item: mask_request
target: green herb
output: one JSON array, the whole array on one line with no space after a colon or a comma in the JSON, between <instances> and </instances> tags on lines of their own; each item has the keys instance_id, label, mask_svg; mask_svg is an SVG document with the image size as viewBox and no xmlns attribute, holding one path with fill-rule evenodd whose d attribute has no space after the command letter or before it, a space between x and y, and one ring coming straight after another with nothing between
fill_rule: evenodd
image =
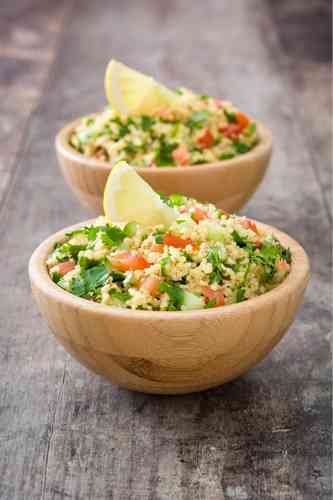
<instances>
[{"instance_id":1,"label":"green herb","mask_svg":"<svg viewBox=\"0 0 333 500\"><path fill-rule=\"evenodd\" d=\"M131 222L126 224L123 230L123 233L125 237L133 237L136 233L137 229L137 225L135 222Z\"/></svg>"},{"instance_id":2,"label":"green herb","mask_svg":"<svg viewBox=\"0 0 333 500\"><path fill-rule=\"evenodd\" d=\"M158 194L160 198L163 202L168 204L169 200L169 197L163 193L161 192L157 192L157 194Z\"/></svg>"},{"instance_id":3,"label":"green herb","mask_svg":"<svg viewBox=\"0 0 333 500\"><path fill-rule=\"evenodd\" d=\"M224 114L229 124L230 123L237 123L237 120L236 113L231 111L230 113L225 107L224 110L223 108Z\"/></svg>"},{"instance_id":4,"label":"green herb","mask_svg":"<svg viewBox=\"0 0 333 500\"><path fill-rule=\"evenodd\" d=\"M122 272L114 270L113 269L110 273L110 275L112 279L112 281L116 283L120 283L124 281L125 279L125 274Z\"/></svg>"},{"instance_id":5,"label":"green herb","mask_svg":"<svg viewBox=\"0 0 333 500\"><path fill-rule=\"evenodd\" d=\"M200 99L203 101L208 101L210 97L208 95L204 95L204 94L200 96Z\"/></svg>"},{"instance_id":6,"label":"green herb","mask_svg":"<svg viewBox=\"0 0 333 500\"><path fill-rule=\"evenodd\" d=\"M290 264L291 262L291 255L290 250L285 248L277 242L264 242L259 251L258 250L254 253L252 257L252 261L263 266L264 270L263 278L265 282L270 282L273 278L276 272L276 262L281 259L284 260Z\"/></svg>"},{"instance_id":7,"label":"green herb","mask_svg":"<svg viewBox=\"0 0 333 500\"><path fill-rule=\"evenodd\" d=\"M98 288L104 285L110 274L110 273L104 264L99 265L95 266L88 269L82 269L79 274L79 275L72 278L69 284L69 291L75 295L82 297L85 296L85 297L94 296L96 293ZM59 285L62 287L60 279Z\"/></svg>"},{"instance_id":8,"label":"green herb","mask_svg":"<svg viewBox=\"0 0 333 500\"><path fill-rule=\"evenodd\" d=\"M99 228L95 226L91 226L87 228L86 229L86 234L88 238L89 241L94 241L96 238L98 231L99 233Z\"/></svg>"},{"instance_id":9,"label":"green herb","mask_svg":"<svg viewBox=\"0 0 333 500\"><path fill-rule=\"evenodd\" d=\"M220 251L218 247L213 247L209 249L207 257L207 261L212 265L213 269L209 277L209 282L210 284L215 283L220 284L222 283L225 276L225 273L222 262L221 255Z\"/></svg>"},{"instance_id":10,"label":"green herb","mask_svg":"<svg viewBox=\"0 0 333 500\"><path fill-rule=\"evenodd\" d=\"M155 156L155 162L157 166L174 166L175 164L174 160L172 156L172 152L177 148L177 144L173 143L167 143L163 135L160 139L160 143L159 146L156 151Z\"/></svg>"},{"instance_id":11,"label":"green herb","mask_svg":"<svg viewBox=\"0 0 333 500\"><path fill-rule=\"evenodd\" d=\"M247 137L251 136L252 135L256 132L256 124L257 123L253 122L249 124L242 133Z\"/></svg>"},{"instance_id":12,"label":"green herb","mask_svg":"<svg viewBox=\"0 0 333 500\"><path fill-rule=\"evenodd\" d=\"M141 118L141 128L145 131L146 131L150 130L155 123L155 119L152 117L147 115L143 115Z\"/></svg>"},{"instance_id":13,"label":"green herb","mask_svg":"<svg viewBox=\"0 0 333 500\"><path fill-rule=\"evenodd\" d=\"M180 194L176 193L172 194L171 194L168 199L169 203L168 204L172 207L177 206L177 207L182 205L186 203L187 198L184 196Z\"/></svg>"},{"instance_id":14,"label":"green herb","mask_svg":"<svg viewBox=\"0 0 333 500\"><path fill-rule=\"evenodd\" d=\"M90 259L83 255L80 255L78 259L78 263L81 268L83 269L87 269L96 265L96 260Z\"/></svg>"},{"instance_id":15,"label":"green herb","mask_svg":"<svg viewBox=\"0 0 333 500\"><path fill-rule=\"evenodd\" d=\"M125 291L121 291L117 289L113 288L112 287L109 291L109 295L114 299L118 300L122 302L125 302L131 298L131 296L129 292Z\"/></svg>"},{"instance_id":16,"label":"green herb","mask_svg":"<svg viewBox=\"0 0 333 500\"><path fill-rule=\"evenodd\" d=\"M235 153L230 151L231 152L227 151L229 152L223 152L219 157L220 160L226 160L231 159L235 157Z\"/></svg>"},{"instance_id":17,"label":"green herb","mask_svg":"<svg viewBox=\"0 0 333 500\"><path fill-rule=\"evenodd\" d=\"M180 310L182 305L183 305L184 299L184 293L183 289L178 286L174 285L172 285L166 282L162 282L160 285L160 291L163 293L167 293L169 297L169 303L168 310L174 311L176 310Z\"/></svg>"},{"instance_id":18,"label":"green herb","mask_svg":"<svg viewBox=\"0 0 333 500\"><path fill-rule=\"evenodd\" d=\"M241 248L248 249L246 250L251 250L253 249L253 245L245 238L244 238L235 230L233 230L232 235L232 237L236 244Z\"/></svg>"},{"instance_id":19,"label":"green herb","mask_svg":"<svg viewBox=\"0 0 333 500\"><path fill-rule=\"evenodd\" d=\"M76 262L78 255L79 252L86 249L86 245L73 245L69 243L65 243L59 247L56 251L56 256L59 262L67 259L69 257L73 258Z\"/></svg>"},{"instance_id":20,"label":"green herb","mask_svg":"<svg viewBox=\"0 0 333 500\"><path fill-rule=\"evenodd\" d=\"M173 91L178 95L183 95L183 92L181 88L177 88Z\"/></svg>"},{"instance_id":21,"label":"green herb","mask_svg":"<svg viewBox=\"0 0 333 500\"><path fill-rule=\"evenodd\" d=\"M163 230L158 230L153 234L155 241L155 243L159 244L163 244L164 242L165 231Z\"/></svg>"},{"instance_id":22,"label":"green herb","mask_svg":"<svg viewBox=\"0 0 333 500\"><path fill-rule=\"evenodd\" d=\"M239 154L244 154L248 152L251 148L247 144L239 142L235 142L234 145L234 146L236 150Z\"/></svg>"},{"instance_id":23,"label":"green herb","mask_svg":"<svg viewBox=\"0 0 333 500\"><path fill-rule=\"evenodd\" d=\"M209 299L205 305L205 309L214 308L216 305L216 299L210 299L210 301Z\"/></svg>"},{"instance_id":24,"label":"green herb","mask_svg":"<svg viewBox=\"0 0 333 500\"><path fill-rule=\"evenodd\" d=\"M160 261L161 275L165 277L167 276L166 270L166 266L171 263L171 259L170 256L164 256Z\"/></svg>"},{"instance_id":25,"label":"green herb","mask_svg":"<svg viewBox=\"0 0 333 500\"><path fill-rule=\"evenodd\" d=\"M134 144L133 142L129 141L125 147L124 146L124 150L128 155L133 156L138 152L139 147Z\"/></svg>"},{"instance_id":26,"label":"green herb","mask_svg":"<svg viewBox=\"0 0 333 500\"><path fill-rule=\"evenodd\" d=\"M241 302L245 300L245 288L242 286L241 286L237 288L236 295L236 299L237 303Z\"/></svg>"},{"instance_id":27,"label":"green herb","mask_svg":"<svg viewBox=\"0 0 333 500\"><path fill-rule=\"evenodd\" d=\"M207 123L210 113L206 110L201 110L203 111L198 111L192 112L192 113L188 121L187 120L187 125L191 130L203 128Z\"/></svg>"},{"instance_id":28,"label":"green herb","mask_svg":"<svg viewBox=\"0 0 333 500\"><path fill-rule=\"evenodd\" d=\"M61 277L61 275L57 272L53 272L51 275L51 280L52 278L53 282L58 283L60 281Z\"/></svg>"},{"instance_id":29,"label":"green herb","mask_svg":"<svg viewBox=\"0 0 333 500\"><path fill-rule=\"evenodd\" d=\"M116 226L114 226L107 224L108 225L104 226L102 236L101 236L103 244L108 247L110 247L119 246L125 237L126 236L123 230Z\"/></svg>"}]
</instances>

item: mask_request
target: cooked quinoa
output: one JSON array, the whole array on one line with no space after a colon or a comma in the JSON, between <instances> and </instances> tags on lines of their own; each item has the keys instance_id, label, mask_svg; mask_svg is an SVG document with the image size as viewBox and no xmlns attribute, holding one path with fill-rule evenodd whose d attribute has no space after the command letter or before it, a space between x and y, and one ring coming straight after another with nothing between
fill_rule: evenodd
<instances>
[{"instance_id":1,"label":"cooked quinoa","mask_svg":"<svg viewBox=\"0 0 333 500\"><path fill-rule=\"evenodd\" d=\"M132 116L122 117L109 107L99 113L83 118L71 134L69 141L70 145L85 156L112 163L124 160L137 167L158 167L196 165L231 159L249 151L258 143L257 124L238 110L229 102L220 100L204 95L198 95L186 89L179 89L179 105L176 110L161 108L152 115Z\"/></svg>"},{"instance_id":2,"label":"cooked quinoa","mask_svg":"<svg viewBox=\"0 0 333 500\"><path fill-rule=\"evenodd\" d=\"M147 228L133 222L125 225L110 225L101 217L91 226L83 227L67 234L64 242L56 244L46 263L51 279L65 290L77 296L114 307L133 309L175 311L208 308L245 301L271 290L284 280L290 271L291 257L289 249L283 247L272 234L264 234L254 222L244 217L226 214L210 204L203 204L180 195L172 195L165 201L179 213L175 222L167 229L161 225Z\"/></svg>"}]
</instances>

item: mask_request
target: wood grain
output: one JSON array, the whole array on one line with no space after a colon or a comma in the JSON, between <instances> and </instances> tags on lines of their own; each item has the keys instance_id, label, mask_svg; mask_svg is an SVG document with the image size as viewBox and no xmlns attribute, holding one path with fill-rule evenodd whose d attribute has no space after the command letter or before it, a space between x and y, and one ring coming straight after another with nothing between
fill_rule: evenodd
<instances>
[{"instance_id":1,"label":"wood grain","mask_svg":"<svg viewBox=\"0 0 333 500\"><path fill-rule=\"evenodd\" d=\"M312 37L303 34L292 40L302 51L290 51L290 34L286 44L280 43L283 24L276 15L282 2L276 2L273 15L265 0L201 1L78 1L68 14L65 30L60 32L59 52L48 85L24 135L26 144L12 160L15 170L10 193L3 202L0 218L0 257L2 264L0 297L0 500L110 500L170 500L262 499L269 500L329 500L332 495L331 472L331 365L330 342L331 321L330 228L324 189L330 167L324 123L330 123L330 112L323 97L330 93L330 78L318 76L330 73L329 65L314 55L306 72ZM87 213L78 206L59 175L53 144L55 134L66 122L105 106L101 81L107 61L112 56L154 75L169 85L184 84L214 95L223 95L273 130L275 152L264 182L245 209L248 215L280 228L302 243L310 257L312 273L305 301L291 329L267 359L242 378L206 393L179 397L147 396L116 388L74 362L54 340L38 314L31 297L26 267L33 248L56 230L87 218ZM319 35L324 27L308 6L319 2L283 2L289 9L297 5L299 14L291 19ZM35 15L43 8L52 15L47 2L33 1ZM16 98L14 93L0 103L1 110ZM318 106L319 121L313 120L315 95ZM15 4L28 6L28 0ZM8 2L8 12L15 2Z\"/></svg>"},{"instance_id":2,"label":"wood grain","mask_svg":"<svg viewBox=\"0 0 333 500\"><path fill-rule=\"evenodd\" d=\"M203 202L210 202L230 213L238 212L255 192L264 176L270 160L272 151L272 136L270 130L261 124L257 124L260 142L253 150L246 154L228 161L224 161L203 165L188 166L183 168L166 167L162 168L137 168L137 172L152 186L155 191L170 195L174 193L181 193ZM66 125L58 132L55 143L57 156L61 171L67 184L80 203L96 214L103 214L103 196L105 185L111 169L111 164L91 158L84 157L72 148L69 143L69 138L79 120Z\"/></svg>"}]
</instances>

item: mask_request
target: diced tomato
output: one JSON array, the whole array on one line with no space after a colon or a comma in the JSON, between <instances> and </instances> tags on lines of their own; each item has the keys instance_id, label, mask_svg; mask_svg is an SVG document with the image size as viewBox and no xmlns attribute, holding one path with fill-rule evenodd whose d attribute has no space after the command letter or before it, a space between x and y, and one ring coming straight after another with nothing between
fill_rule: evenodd
<instances>
[{"instance_id":1,"label":"diced tomato","mask_svg":"<svg viewBox=\"0 0 333 500\"><path fill-rule=\"evenodd\" d=\"M152 250L153 252L162 253L164 248L164 244L158 244L156 243L152 245Z\"/></svg>"},{"instance_id":2,"label":"diced tomato","mask_svg":"<svg viewBox=\"0 0 333 500\"><path fill-rule=\"evenodd\" d=\"M175 162L180 165L188 165L189 163L189 155L187 147L184 145L180 145L172 152L172 156Z\"/></svg>"},{"instance_id":3,"label":"diced tomato","mask_svg":"<svg viewBox=\"0 0 333 500\"><path fill-rule=\"evenodd\" d=\"M207 212L198 207L197 206L192 214L192 219L197 223L198 223L202 220L208 219L209 218Z\"/></svg>"},{"instance_id":4,"label":"diced tomato","mask_svg":"<svg viewBox=\"0 0 333 500\"><path fill-rule=\"evenodd\" d=\"M157 297L155 296L159 295L161 279L159 277L155 276L150 276L145 278L141 286L141 288L151 295L153 297Z\"/></svg>"},{"instance_id":5,"label":"diced tomato","mask_svg":"<svg viewBox=\"0 0 333 500\"><path fill-rule=\"evenodd\" d=\"M188 245L191 245L195 247L195 243L190 239L189 238L185 239L175 235L170 234L166 234L164 238L164 244L170 246L177 248L184 248Z\"/></svg>"},{"instance_id":6,"label":"diced tomato","mask_svg":"<svg viewBox=\"0 0 333 500\"><path fill-rule=\"evenodd\" d=\"M257 227L255 223L249 219L246 218L241 220L240 223L245 229L249 229L253 231L257 234L259 234L258 228Z\"/></svg>"},{"instance_id":7,"label":"diced tomato","mask_svg":"<svg viewBox=\"0 0 333 500\"><path fill-rule=\"evenodd\" d=\"M279 259L276 264L277 269L281 272L285 272L289 271L290 267L290 264L284 260L283 259Z\"/></svg>"},{"instance_id":8,"label":"diced tomato","mask_svg":"<svg viewBox=\"0 0 333 500\"><path fill-rule=\"evenodd\" d=\"M237 140L241 132L241 127L237 124L231 123L226 126L220 127L219 130L224 136L232 140Z\"/></svg>"},{"instance_id":9,"label":"diced tomato","mask_svg":"<svg viewBox=\"0 0 333 500\"><path fill-rule=\"evenodd\" d=\"M225 300L224 299L224 293L223 288L217 289L219 290L214 290L209 287L202 287L202 293L204 296L207 302L211 301L215 301L215 307L221 306L224 305Z\"/></svg>"},{"instance_id":10,"label":"diced tomato","mask_svg":"<svg viewBox=\"0 0 333 500\"><path fill-rule=\"evenodd\" d=\"M142 270L147 268L152 265L142 256L134 253L126 252L126 251L114 256L113 255L110 261L113 268L117 270L125 272L126 271Z\"/></svg>"},{"instance_id":11,"label":"diced tomato","mask_svg":"<svg viewBox=\"0 0 333 500\"><path fill-rule=\"evenodd\" d=\"M196 141L199 146L203 148L208 148L212 146L214 142L214 138L212 134L208 128L204 128L200 133Z\"/></svg>"},{"instance_id":12,"label":"diced tomato","mask_svg":"<svg viewBox=\"0 0 333 500\"><path fill-rule=\"evenodd\" d=\"M236 116L237 123L241 130L242 131L249 125L250 121L248 117L244 114L240 112L238 112L237 111Z\"/></svg>"},{"instance_id":13,"label":"diced tomato","mask_svg":"<svg viewBox=\"0 0 333 500\"><path fill-rule=\"evenodd\" d=\"M69 261L62 262L57 265L58 269L58 273L61 275L59 276L63 276L74 269L76 264L75 263L74 261L68 260Z\"/></svg>"}]
</instances>

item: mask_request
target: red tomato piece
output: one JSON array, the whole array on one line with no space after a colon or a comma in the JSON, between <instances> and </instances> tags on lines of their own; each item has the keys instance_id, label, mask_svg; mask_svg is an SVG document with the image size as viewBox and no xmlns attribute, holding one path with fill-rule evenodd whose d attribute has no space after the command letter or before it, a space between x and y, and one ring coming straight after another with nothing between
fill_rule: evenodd
<instances>
[{"instance_id":1,"label":"red tomato piece","mask_svg":"<svg viewBox=\"0 0 333 500\"><path fill-rule=\"evenodd\" d=\"M245 229L249 229L253 231L257 234L259 234L258 229L255 223L249 219L243 219L240 223Z\"/></svg>"},{"instance_id":2,"label":"red tomato piece","mask_svg":"<svg viewBox=\"0 0 333 500\"><path fill-rule=\"evenodd\" d=\"M290 267L290 264L284 260L280 259L279 259L276 264L277 269L281 272L285 272L289 271Z\"/></svg>"},{"instance_id":3,"label":"red tomato piece","mask_svg":"<svg viewBox=\"0 0 333 500\"><path fill-rule=\"evenodd\" d=\"M238 124L242 132L248 125L249 125L250 121L248 117L244 114L240 112L237 112L236 115L237 124Z\"/></svg>"},{"instance_id":4,"label":"red tomato piece","mask_svg":"<svg viewBox=\"0 0 333 500\"><path fill-rule=\"evenodd\" d=\"M188 165L189 163L189 155L187 147L184 145L180 145L172 152L172 156L175 162L180 165Z\"/></svg>"},{"instance_id":5,"label":"red tomato piece","mask_svg":"<svg viewBox=\"0 0 333 500\"><path fill-rule=\"evenodd\" d=\"M232 123L228 125L223 127L220 127L219 130L224 136L232 140L237 140L241 132L241 129L239 125L237 124Z\"/></svg>"},{"instance_id":6,"label":"red tomato piece","mask_svg":"<svg viewBox=\"0 0 333 500\"><path fill-rule=\"evenodd\" d=\"M189 238L185 239L175 235L170 234L166 234L164 238L164 244L170 246L177 248L184 248L188 245L191 245L195 247L195 246L194 242L190 239Z\"/></svg>"},{"instance_id":7,"label":"red tomato piece","mask_svg":"<svg viewBox=\"0 0 333 500\"><path fill-rule=\"evenodd\" d=\"M152 265L142 256L134 253L124 251L117 255L111 257L111 264L114 269L125 272L126 271L142 270L147 268Z\"/></svg>"},{"instance_id":8,"label":"red tomato piece","mask_svg":"<svg viewBox=\"0 0 333 500\"><path fill-rule=\"evenodd\" d=\"M214 142L214 138L212 134L208 128L204 128L200 133L196 141L199 146L203 148L208 148L212 146Z\"/></svg>"},{"instance_id":9,"label":"red tomato piece","mask_svg":"<svg viewBox=\"0 0 333 500\"><path fill-rule=\"evenodd\" d=\"M202 287L202 293L204 296L206 300L206 302L211 301L215 301L215 306L213 307L216 307L224 305L225 300L224 299L224 293L223 288L221 288L217 290L213 290L209 287Z\"/></svg>"},{"instance_id":10,"label":"red tomato piece","mask_svg":"<svg viewBox=\"0 0 333 500\"><path fill-rule=\"evenodd\" d=\"M162 253L164 248L164 244L158 244L156 243L152 245L152 248L151 246L153 252Z\"/></svg>"},{"instance_id":11,"label":"red tomato piece","mask_svg":"<svg viewBox=\"0 0 333 500\"><path fill-rule=\"evenodd\" d=\"M58 264L58 273L61 275L59 276L63 276L74 269L76 264L75 263L74 261L68 260L69 261L62 262Z\"/></svg>"},{"instance_id":12,"label":"red tomato piece","mask_svg":"<svg viewBox=\"0 0 333 500\"><path fill-rule=\"evenodd\" d=\"M192 214L192 219L197 223L198 223L202 220L208 219L209 218L207 213L205 211L198 207L197 206Z\"/></svg>"},{"instance_id":13,"label":"red tomato piece","mask_svg":"<svg viewBox=\"0 0 333 500\"><path fill-rule=\"evenodd\" d=\"M150 276L145 278L141 286L142 290L143 289L153 297L159 296L161 279L159 277L155 276Z\"/></svg>"}]
</instances>

